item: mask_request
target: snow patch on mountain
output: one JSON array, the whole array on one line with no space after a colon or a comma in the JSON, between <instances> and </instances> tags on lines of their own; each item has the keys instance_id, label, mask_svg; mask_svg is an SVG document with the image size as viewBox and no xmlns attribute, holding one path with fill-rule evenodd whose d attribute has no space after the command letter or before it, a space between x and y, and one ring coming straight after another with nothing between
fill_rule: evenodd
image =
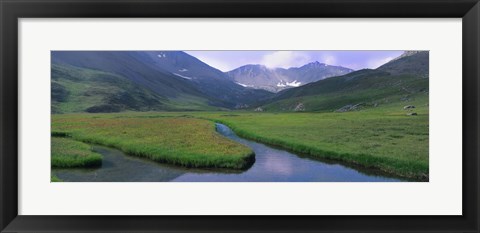
<instances>
[{"instance_id":1,"label":"snow patch on mountain","mask_svg":"<svg viewBox=\"0 0 480 233\"><path fill-rule=\"evenodd\" d=\"M272 92L278 92L285 89L299 87L306 84L319 81L328 78L348 74L354 70L340 66L329 65L316 61L304 65L300 67L292 67L287 69L279 68L270 69L262 65L245 65L226 73L233 81L249 86L256 89L263 89Z\"/></svg>"},{"instance_id":2,"label":"snow patch on mountain","mask_svg":"<svg viewBox=\"0 0 480 233\"><path fill-rule=\"evenodd\" d=\"M301 82L297 82L297 80L295 80L291 82L285 82L282 80L281 82L277 83L277 85L275 86L280 87L297 87L301 85Z\"/></svg>"},{"instance_id":3,"label":"snow patch on mountain","mask_svg":"<svg viewBox=\"0 0 480 233\"><path fill-rule=\"evenodd\" d=\"M244 87L252 87L250 85L242 84L243 83L236 82L236 84L237 84Z\"/></svg>"},{"instance_id":4,"label":"snow patch on mountain","mask_svg":"<svg viewBox=\"0 0 480 233\"><path fill-rule=\"evenodd\" d=\"M192 77L184 76L176 73L172 73L177 76L185 79L191 80L194 78Z\"/></svg>"},{"instance_id":5,"label":"snow patch on mountain","mask_svg":"<svg viewBox=\"0 0 480 233\"><path fill-rule=\"evenodd\" d=\"M297 80L295 80L291 82L287 82L286 85L292 87L297 87L301 85L301 82L297 82Z\"/></svg>"}]
</instances>

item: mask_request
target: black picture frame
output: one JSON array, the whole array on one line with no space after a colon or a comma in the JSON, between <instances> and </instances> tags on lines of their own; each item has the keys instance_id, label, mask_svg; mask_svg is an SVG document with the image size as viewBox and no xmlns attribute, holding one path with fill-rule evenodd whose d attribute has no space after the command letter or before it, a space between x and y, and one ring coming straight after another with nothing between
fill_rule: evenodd
<instances>
[{"instance_id":1,"label":"black picture frame","mask_svg":"<svg viewBox=\"0 0 480 233\"><path fill-rule=\"evenodd\" d=\"M1 32L0 125L0 209L0 232L428 232L479 232L479 155L478 151L479 133L479 81L480 5L478 0L286 0L144 0L95 1L88 0L0 0ZM18 18L46 18L48 17L85 18L157 17L261 17L300 17L315 18L319 17L352 18L463 18L463 27L463 104L463 216L458 216L30 216L18 215L18 147L18 86L17 82L18 58Z\"/></svg>"}]
</instances>

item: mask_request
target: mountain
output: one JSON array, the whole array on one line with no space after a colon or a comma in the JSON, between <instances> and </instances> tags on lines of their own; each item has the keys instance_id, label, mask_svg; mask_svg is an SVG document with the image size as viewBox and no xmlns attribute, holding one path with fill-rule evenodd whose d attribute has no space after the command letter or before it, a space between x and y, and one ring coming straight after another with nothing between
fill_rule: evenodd
<instances>
[{"instance_id":1,"label":"mountain","mask_svg":"<svg viewBox=\"0 0 480 233\"><path fill-rule=\"evenodd\" d=\"M429 86L428 71L429 57L427 51L415 52L417 53L408 52L397 58L376 69L366 69L355 71L345 75L330 78L311 83L295 88L287 89L280 92L270 99L256 106L265 111L346 111L355 110L366 107L375 107L384 104L390 104L394 102L408 102L416 99L428 103L428 90Z\"/></svg>"},{"instance_id":2,"label":"mountain","mask_svg":"<svg viewBox=\"0 0 480 233\"><path fill-rule=\"evenodd\" d=\"M263 65L246 65L225 73L238 84L247 87L258 89L262 89L275 92L282 88L277 87L277 84L282 82L282 80L289 80L289 77L283 75L279 73L275 72L275 70L270 69Z\"/></svg>"},{"instance_id":3,"label":"mountain","mask_svg":"<svg viewBox=\"0 0 480 233\"><path fill-rule=\"evenodd\" d=\"M306 84L311 82L315 82L326 78L348 74L354 70L340 66L335 66L317 62L313 62L297 68L296 67L287 69L287 75L291 77L299 82Z\"/></svg>"},{"instance_id":4,"label":"mountain","mask_svg":"<svg viewBox=\"0 0 480 233\"><path fill-rule=\"evenodd\" d=\"M260 65L246 65L226 73L224 73L181 51L51 51L51 58L52 113L87 112L153 111L219 110L258 107L267 111L348 111L359 106L368 107L400 101L407 102L414 99L428 100L428 95L429 51L409 51L374 70L368 69L356 71L342 67L332 66L317 62L310 63L301 67L269 69Z\"/></svg>"},{"instance_id":5,"label":"mountain","mask_svg":"<svg viewBox=\"0 0 480 233\"><path fill-rule=\"evenodd\" d=\"M271 95L270 93L262 90L253 90L237 84L228 78L223 72L208 65L196 58L184 52L176 51L162 51L158 52L141 52L143 63L152 64L153 67L161 71L166 71L182 79L187 80L196 87L200 91L210 97L218 99L224 102L224 107L230 107L245 104L250 104L258 100L258 98L263 98Z\"/></svg>"},{"instance_id":6,"label":"mountain","mask_svg":"<svg viewBox=\"0 0 480 233\"><path fill-rule=\"evenodd\" d=\"M117 112L125 110L143 111L168 109L168 100L163 96L157 94L152 91L142 87L123 77L111 73L64 65L53 64L51 68L51 81L52 113L77 112Z\"/></svg>"},{"instance_id":7,"label":"mountain","mask_svg":"<svg viewBox=\"0 0 480 233\"><path fill-rule=\"evenodd\" d=\"M379 70L386 71L393 75L406 74L413 74L418 75L427 79L429 75L429 51L405 51L402 55L396 58L377 68Z\"/></svg>"},{"instance_id":8,"label":"mountain","mask_svg":"<svg viewBox=\"0 0 480 233\"><path fill-rule=\"evenodd\" d=\"M327 78L346 74L353 71L351 69L339 66L333 66L317 62L313 62L300 67L294 67L287 69L280 68L270 69L262 65L246 65L228 72L227 75L233 80L240 85L256 89L262 89L274 92L277 92L289 88L296 87Z\"/></svg>"},{"instance_id":9,"label":"mountain","mask_svg":"<svg viewBox=\"0 0 480 233\"><path fill-rule=\"evenodd\" d=\"M271 96L269 92L262 90L256 90L239 85L232 81L222 72L181 51L51 51L52 73L52 111L57 112L86 111L93 110L99 112L107 112L129 110L205 110L231 108L238 106L247 106L258 100ZM109 86L121 92L131 94L133 89L138 90L137 96L131 96L128 104L122 103L122 100L116 100L116 107L112 108L112 101L118 93L114 94L107 91ZM78 96L90 95L90 99L96 99L90 105L79 108L64 107L73 105L72 101L82 99ZM102 87L104 91L85 94L87 87ZM99 77L110 77L104 79L116 81L102 83ZM143 102L144 99L156 100ZM82 93L76 87L82 87ZM75 79L75 77L83 77L83 79Z\"/></svg>"}]
</instances>

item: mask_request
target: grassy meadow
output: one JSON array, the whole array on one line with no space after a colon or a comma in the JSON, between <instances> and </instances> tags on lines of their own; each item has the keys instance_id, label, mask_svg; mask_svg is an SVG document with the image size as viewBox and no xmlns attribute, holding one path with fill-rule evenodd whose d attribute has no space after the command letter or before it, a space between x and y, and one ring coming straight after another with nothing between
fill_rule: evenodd
<instances>
[{"instance_id":1,"label":"grassy meadow","mask_svg":"<svg viewBox=\"0 0 480 233\"><path fill-rule=\"evenodd\" d=\"M214 114L205 117L220 122L232 128L239 136L272 145L276 145L289 150L321 158L332 159L376 169L392 174L417 180L428 180L429 168L429 126L428 101L427 97L421 97L415 99L407 104L416 106L415 110L403 110L404 103L396 103L386 104L381 107L341 113L335 112L309 113L276 113ZM416 116L407 116L412 112L416 112Z\"/></svg>"},{"instance_id":2,"label":"grassy meadow","mask_svg":"<svg viewBox=\"0 0 480 233\"><path fill-rule=\"evenodd\" d=\"M216 181L226 178L214 176L232 171L239 176L225 180L325 181L429 181L429 51L373 51L368 57L364 51L353 56L357 51L349 51L359 65L358 70L316 62L312 62L296 67L271 69L263 64L247 64L227 72L216 69L184 51L51 51L51 104L52 168L70 168L101 167L97 170L89 169L93 173L104 171L107 178L113 177L111 168L124 175L128 171L135 171L122 180L156 180L159 173L182 174L184 179L203 180ZM125 158L153 164L152 173L145 172L145 167L129 167L117 161ZM244 140L223 131L216 132L216 123L221 123L229 127L240 137L276 147L271 148ZM94 144L120 150L116 159L99 149L99 154L91 150ZM375 55L386 63L374 69L364 63ZM75 180L53 171L51 181ZM71 169L66 172L84 172L87 170ZM285 154L286 160L279 160Z\"/></svg>"},{"instance_id":3,"label":"grassy meadow","mask_svg":"<svg viewBox=\"0 0 480 233\"><path fill-rule=\"evenodd\" d=\"M428 180L429 163L428 152L428 106L423 98L418 98L410 103L417 106L414 111L419 115L407 116L408 110L403 110L403 103L386 104L381 107L341 113L333 112L301 113L265 113L240 111L218 112L137 112L98 114L71 114L53 115L52 132L56 134L65 134L75 140L118 148L128 154L147 158L157 161L188 167L230 168L239 169L249 167L254 155L249 148L223 137L215 132L214 122L222 123L233 129L239 136L319 158L331 159L378 170L394 175L421 181Z\"/></svg>"},{"instance_id":4,"label":"grassy meadow","mask_svg":"<svg viewBox=\"0 0 480 233\"><path fill-rule=\"evenodd\" d=\"M130 155L147 158L154 161L189 167L244 169L250 167L254 160L254 155L251 149L221 136L215 130L214 122L205 120L185 117L166 117L162 114L146 115L132 113L130 114L80 114L54 115L52 123L52 133L65 135L74 140L116 148Z\"/></svg>"},{"instance_id":5,"label":"grassy meadow","mask_svg":"<svg viewBox=\"0 0 480 233\"><path fill-rule=\"evenodd\" d=\"M93 152L91 146L87 144L67 138L57 137L52 137L51 144L52 151L51 154L51 168L74 168L97 167L102 164L102 157L100 154Z\"/></svg>"},{"instance_id":6,"label":"grassy meadow","mask_svg":"<svg viewBox=\"0 0 480 233\"><path fill-rule=\"evenodd\" d=\"M57 177L58 176L52 175L51 178L51 182L62 182L62 180Z\"/></svg>"}]
</instances>

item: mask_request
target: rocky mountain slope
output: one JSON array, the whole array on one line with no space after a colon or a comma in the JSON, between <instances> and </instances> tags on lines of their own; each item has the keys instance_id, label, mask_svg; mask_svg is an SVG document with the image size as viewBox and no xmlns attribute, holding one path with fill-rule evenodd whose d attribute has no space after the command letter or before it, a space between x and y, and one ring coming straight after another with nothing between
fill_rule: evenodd
<instances>
[{"instance_id":1,"label":"rocky mountain slope","mask_svg":"<svg viewBox=\"0 0 480 233\"><path fill-rule=\"evenodd\" d=\"M227 75L233 80L240 85L256 89L264 89L273 92L277 92L282 90L307 84L311 82L322 80L326 78L347 74L353 71L351 69L339 66L333 66L317 62L313 62L300 67L294 67L287 69L280 68L270 69L262 65L246 65L228 72Z\"/></svg>"}]
</instances>

